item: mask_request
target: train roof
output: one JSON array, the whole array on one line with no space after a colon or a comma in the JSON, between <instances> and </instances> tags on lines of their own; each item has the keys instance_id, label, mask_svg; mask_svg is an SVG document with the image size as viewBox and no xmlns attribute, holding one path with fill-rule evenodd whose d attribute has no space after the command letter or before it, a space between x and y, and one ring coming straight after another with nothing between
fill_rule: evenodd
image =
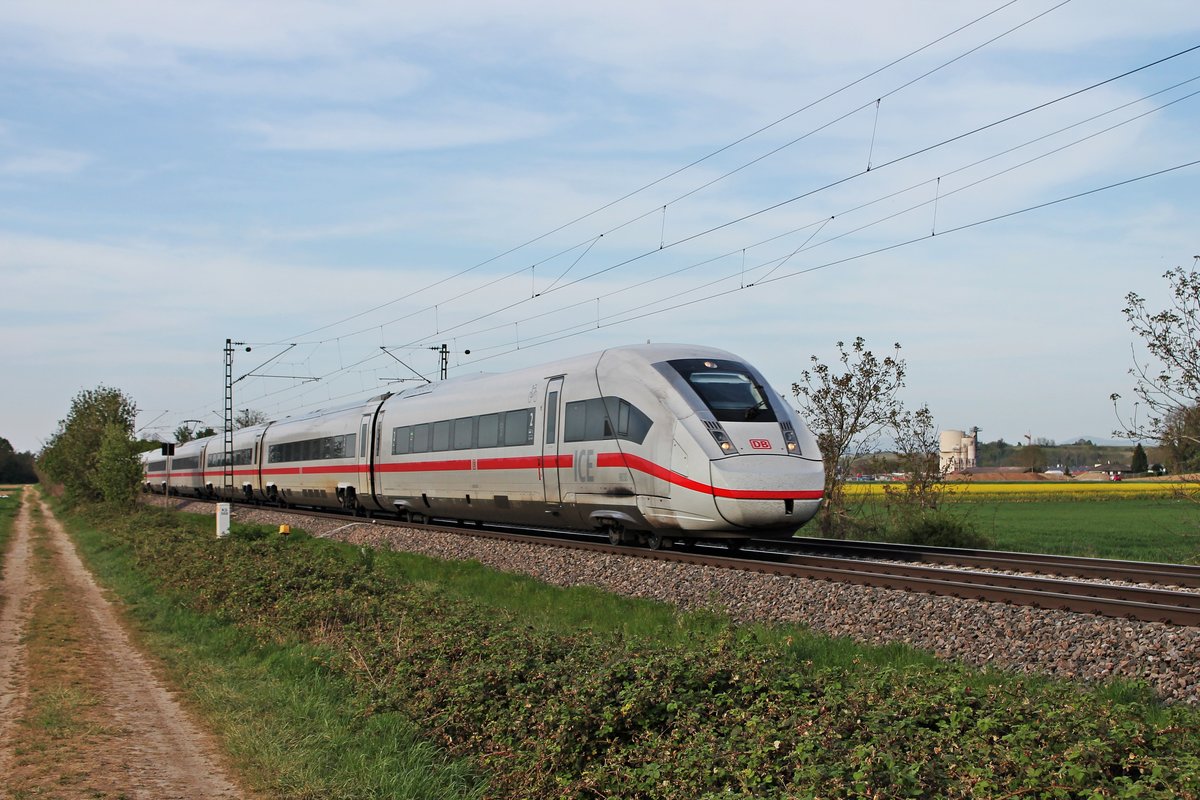
<instances>
[{"instance_id":1,"label":"train roof","mask_svg":"<svg viewBox=\"0 0 1200 800\"><path fill-rule=\"evenodd\" d=\"M499 376L513 376L528 373L543 377L577 368L581 364L596 364L606 353L621 353L639 356L647 363L655 363L672 359L712 357L740 361L740 357L723 349L703 345L667 343L663 344L652 344L648 343L618 346L502 372L483 372L451 378L444 381L429 383L407 389L397 393L397 398L410 398L462 387L474 381Z\"/></svg>"}]
</instances>

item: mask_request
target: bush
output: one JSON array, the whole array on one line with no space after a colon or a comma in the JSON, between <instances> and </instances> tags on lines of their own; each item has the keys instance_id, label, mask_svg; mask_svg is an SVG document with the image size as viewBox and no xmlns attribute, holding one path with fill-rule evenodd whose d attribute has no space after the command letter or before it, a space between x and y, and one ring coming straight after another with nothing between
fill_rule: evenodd
<instances>
[{"instance_id":1,"label":"bush","mask_svg":"<svg viewBox=\"0 0 1200 800\"><path fill-rule=\"evenodd\" d=\"M101 386L93 390L82 391L74 398L67 418L59 421L59 427L44 447L39 458L40 466L51 480L62 485L68 500L73 503L105 500L109 495L122 495L124 477L107 475L100 461L103 442L109 426L115 426L125 439L131 439L137 406L132 399L117 389ZM107 455L119 463L137 457L126 452L127 448L113 439ZM106 487L101 481L116 481Z\"/></svg>"},{"instance_id":2,"label":"bush","mask_svg":"<svg viewBox=\"0 0 1200 800\"><path fill-rule=\"evenodd\" d=\"M943 512L928 512L899 516L888 531L887 541L927 546L985 549L992 547L993 543L990 538L976 529L970 522Z\"/></svg>"}]
</instances>

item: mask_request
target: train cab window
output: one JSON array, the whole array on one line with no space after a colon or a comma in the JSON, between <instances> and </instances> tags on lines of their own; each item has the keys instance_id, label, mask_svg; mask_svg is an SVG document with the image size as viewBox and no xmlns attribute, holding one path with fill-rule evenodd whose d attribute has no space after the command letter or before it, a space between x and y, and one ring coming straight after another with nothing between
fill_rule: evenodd
<instances>
[{"instance_id":1,"label":"train cab window","mask_svg":"<svg viewBox=\"0 0 1200 800\"><path fill-rule=\"evenodd\" d=\"M498 446L500 442L500 414L487 414L478 417L478 446L481 448L489 448Z\"/></svg>"},{"instance_id":2,"label":"train cab window","mask_svg":"<svg viewBox=\"0 0 1200 800\"><path fill-rule=\"evenodd\" d=\"M458 450L472 448L474 441L475 417L456 418L453 422L453 449Z\"/></svg>"},{"instance_id":3,"label":"train cab window","mask_svg":"<svg viewBox=\"0 0 1200 800\"><path fill-rule=\"evenodd\" d=\"M733 421L776 422L777 418L766 388L741 364L730 361L695 359L684 359L669 362L695 392L707 408L721 422Z\"/></svg>"},{"instance_id":4,"label":"train cab window","mask_svg":"<svg viewBox=\"0 0 1200 800\"><path fill-rule=\"evenodd\" d=\"M432 446L432 451L445 451L450 449L451 421L447 420L433 423Z\"/></svg>"},{"instance_id":5,"label":"train cab window","mask_svg":"<svg viewBox=\"0 0 1200 800\"><path fill-rule=\"evenodd\" d=\"M425 423L412 426L412 447L411 452L416 453L420 453L429 452L431 448L431 424Z\"/></svg>"}]
</instances>

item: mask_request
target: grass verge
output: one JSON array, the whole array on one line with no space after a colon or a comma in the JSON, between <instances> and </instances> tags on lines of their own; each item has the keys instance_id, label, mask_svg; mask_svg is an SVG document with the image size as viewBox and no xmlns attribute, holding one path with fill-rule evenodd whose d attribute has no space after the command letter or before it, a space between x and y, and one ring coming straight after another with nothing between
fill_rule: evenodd
<instances>
[{"instance_id":1,"label":"grass verge","mask_svg":"<svg viewBox=\"0 0 1200 800\"><path fill-rule=\"evenodd\" d=\"M7 552L7 548L11 535L15 519L19 511L21 502L21 494L20 490L9 492L0 492L0 494L7 494L7 497L0 497L0 575L3 575L3 554Z\"/></svg>"},{"instance_id":2,"label":"grass verge","mask_svg":"<svg viewBox=\"0 0 1200 800\"><path fill-rule=\"evenodd\" d=\"M422 735L487 771L489 797L567 798L866 797L1198 797L1200 788L1200 711L1161 707L1137 686L1117 685L1090 692L1068 683L968 670L928 659L901 648L859 648L792 631L737 627L713 615L686 615L649 604L525 584L527 578L483 577L473 569L400 554L380 554L301 535L282 538L254 528L217 542L208 521L152 511L132 519L99 520L87 546L96 561L117 554L144 575L147 597L123 589L145 617L147 604L167 602L161 613L202 613L206 625L234 624L241 633L219 628L257 653L301 639L311 644L293 668L315 670L359 709L347 721L367 727L376 719L418 720ZM277 750L284 762L311 726L285 727L276 744L248 748ZM181 675L196 667L183 649L169 661ZM314 715L292 707L276 713L304 721ZM254 743L255 736L233 732L232 740ZM228 662L237 652L195 663ZM491 584L477 596L474 584Z\"/></svg>"},{"instance_id":3,"label":"grass verge","mask_svg":"<svg viewBox=\"0 0 1200 800\"><path fill-rule=\"evenodd\" d=\"M122 527L130 536L112 536L115 517L101 518L98 524L82 515L61 515L97 578L121 597L138 627L143 643L164 662L174 681L222 740L234 764L248 785L267 796L285 798L470 798L482 796L482 787L468 761L451 759L400 714L370 710L352 681L327 667L333 657L318 644L301 642L296 636L257 637L251 631L229 624L231 620L196 608L196 597L169 589L170 583L145 572L138 556L141 515L123 520ZM154 525L148 535L171 534Z\"/></svg>"}]
</instances>

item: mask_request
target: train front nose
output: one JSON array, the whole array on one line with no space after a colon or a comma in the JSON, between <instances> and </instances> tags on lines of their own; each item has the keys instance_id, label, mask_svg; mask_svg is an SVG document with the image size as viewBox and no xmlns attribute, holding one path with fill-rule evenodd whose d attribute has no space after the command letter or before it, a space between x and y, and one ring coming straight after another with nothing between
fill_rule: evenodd
<instances>
[{"instance_id":1,"label":"train front nose","mask_svg":"<svg viewBox=\"0 0 1200 800\"><path fill-rule=\"evenodd\" d=\"M821 502L824 483L822 462L797 457L777 455L745 455L710 462L715 504L724 521L740 528L798 528L814 516Z\"/></svg>"}]
</instances>

